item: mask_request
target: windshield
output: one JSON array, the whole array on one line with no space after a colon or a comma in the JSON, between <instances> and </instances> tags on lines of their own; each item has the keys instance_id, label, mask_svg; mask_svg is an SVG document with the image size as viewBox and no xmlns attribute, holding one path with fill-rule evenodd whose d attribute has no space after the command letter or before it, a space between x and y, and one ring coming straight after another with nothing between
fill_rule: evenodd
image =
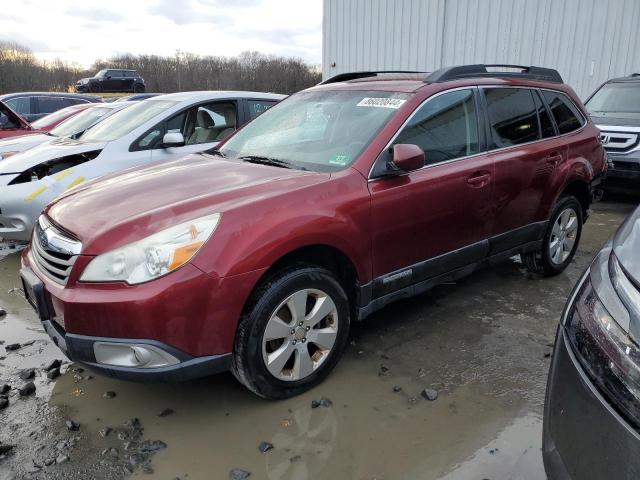
<instances>
[{"instance_id":1,"label":"windshield","mask_svg":"<svg viewBox=\"0 0 640 480\"><path fill-rule=\"evenodd\" d=\"M49 132L51 135L59 137L72 137L83 132L98 121L103 117L115 111L113 108L97 107L89 107L88 109L62 122Z\"/></svg>"},{"instance_id":2,"label":"windshield","mask_svg":"<svg viewBox=\"0 0 640 480\"><path fill-rule=\"evenodd\" d=\"M593 114L602 113L640 113L640 83L613 83L605 84L601 89L596 92L586 105L588 112Z\"/></svg>"},{"instance_id":3,"label":"windshield","mask_svg":"<svg viewBox=\"0 0 640 480\"><path fill-rule=\"evenodd\" d=\"M100 70L97 74L93 77L96 78L104 76L104 75L107 71L106 69L102 69L104 70Z\"/></svg>"},{"instance_id":4,"label":"windshield","mask_svg":"<svg viewBox=\"0 0 640 480\"><path fill-rule=\"evenodd\" d=\"M82 109L77 106L70 106L57 111L47 115L31 123L32 127L35 129L43 129L51 126L56 124L67 117L73 114L73 113Z\"/></svg>"},{"instance_id":5,"label":"windshield","mask_svg":"<svg viewBox=\"0 0 640 480\"><path fill-rule=\"evenodd\" d=\"M335 171L343 169L352 164L364 149L407 99L409 95L395 92L334 90L303 92L292 96L263 113L234 136L220 148L220 152L227 157L249 160L253 157L265 158L295 168L323 171Z\"/></svg>"},{"instance_id":6,"label":"windshield","mask_svg":"<svg viewBox=\"0 0 640 480\"><path fill-rule=\"evenodd\" d=\"M178 101L156 100L148 100L150 101L140 102L117 112L83 134L79 139L83 142L106 142L118 139L128 134L151 119L179 103Z\"/></svg>"}]
</instances>

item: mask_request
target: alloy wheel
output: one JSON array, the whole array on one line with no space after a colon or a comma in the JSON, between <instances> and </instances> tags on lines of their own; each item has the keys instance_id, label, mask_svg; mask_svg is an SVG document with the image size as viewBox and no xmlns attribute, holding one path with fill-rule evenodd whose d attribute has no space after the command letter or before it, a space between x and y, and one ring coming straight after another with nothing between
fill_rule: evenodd
<instances>
[{"instance_id":1,"label":"alloy wheel","mask_svg":"<svg viewBox=\"0 0 640 480\"><path fill-rule=\"evenodd\" d=\"M572 208L567 208L560 213L553 226L549 246L549 255L552 262L557 265L561 265L569 256L574 248L579 221L577 212Z\"/></svg>"},{"instance_id":2,"label":"alloy wheel","mask_svg":"<svg viewBox=\"0 0 640 480\"><path fill-rule=\"evenodd\" d=\"M319 289L305 289L297 291L286 298L275 310L267 322L262 341L262 356L267 370L276 378L286 381L296 381L304 379L316 371L326 360L334 347L338 333L338 314L336 305L329 295Z\"/></svg>"}]
</instances>

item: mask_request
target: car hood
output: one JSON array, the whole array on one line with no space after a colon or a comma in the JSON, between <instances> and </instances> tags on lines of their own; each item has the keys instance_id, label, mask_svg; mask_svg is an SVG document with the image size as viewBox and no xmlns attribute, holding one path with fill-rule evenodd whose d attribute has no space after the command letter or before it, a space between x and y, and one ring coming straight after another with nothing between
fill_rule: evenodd
<instances>
[{"instance_id":1,"label":"car hood","mask_svg":"<svg viewBox=\"0 0 640 480\"><path fill-rule=\"evenodd\" d=\"M11 152L16 151L21 152L37 145L47 142L56 138L52 136L44 134L34 134L30 135L23 135L0 141L0 158L4 152Z\"/></svg>"},{"instance_id":2,"label":"car hood","mask_svg":"<svg viewBox=\"0 0 640 480\"><path fill-rule=\"evenodd\" d=\"M0 175L21 173L23 171L47 161L71 155L79 154L102 149L107 143L83 143L67 138L59 138L52 141L38 145L19 154L14 155L4 160L0 161Z\"/></svg>"},{"instance_id":3,"label":"car hood","mask_svg":"<svg viewBox=\"0 0 640 480\"><path fill-rule=\"evenodd\" d=\"M216 212L224 214L235 208L321 182L330 179L329 173L318 173L253 164L206 155L194 155L150 166L134 168L89 182L61 196L49 205L46 212L53 221L76 236L83 244L83 254L96 255L140 239L176 224Z\"/></svg>"},{"instance_id":4,"label":"car hood","mask_svg":"<svg viewBox=\"0 0 640 480\"><path fill-rule=\"evenodd\" d=\"M625 126L640 127L640 114L635 113L613 112L599 112L590 115L595 125L605 126L609 125L616 126Z\"/></svg>"},{"instance_id":5,"label":"car hood","mask_svg":"<svg viewBox=\"0 0 640 480\"><path fill-rule=\"evenodd\" d=\"M613 242L613 250L620 263L626 272L636 284L640 288L640 207L632 214L631 214L615 235Z\"/></svg>"}]
</instances>

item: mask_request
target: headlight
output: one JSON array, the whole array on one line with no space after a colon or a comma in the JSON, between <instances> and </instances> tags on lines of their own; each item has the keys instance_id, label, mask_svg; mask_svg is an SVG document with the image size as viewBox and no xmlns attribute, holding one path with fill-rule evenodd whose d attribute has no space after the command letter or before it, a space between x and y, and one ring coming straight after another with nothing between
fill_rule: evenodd
<instances>
[{"instance_id":1,"label":"headlight","mask_svg":"<svg viewBox=\"0 0 640 480\"><path fill-rule=\"evenodd\" d=\"M587 275L567 313L565 327L573 350L582 366L603 394L610 399L615 408L636 426L640 426L640 350L635 342L615 321L598 298L591 284L589 275Z\"/></svg>"},{"instance_id":2,"label":"headlight","mask_svg":"<svg viewBox=\"0 0 640 480\"><path fill-rule=\"evenodd\" d=\"M179 268L190 261L212 234L219 222L221 215L217 213L169 228L139 241L129 244L96 257L88 264L81 276L80 281L95 282L125 281L130 284L138 284L161 277Z\"/></svg>"}]
</instances>

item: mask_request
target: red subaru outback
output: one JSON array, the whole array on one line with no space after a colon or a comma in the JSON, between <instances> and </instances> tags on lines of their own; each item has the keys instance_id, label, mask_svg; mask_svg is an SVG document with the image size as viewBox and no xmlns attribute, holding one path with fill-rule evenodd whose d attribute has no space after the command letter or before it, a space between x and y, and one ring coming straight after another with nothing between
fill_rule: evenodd
<instances>
[{"instance_id":1,"label":"red subaru outback","mask_svg":"<svg viewBox=\"0 0 640 480\"><path fill-rule=\"evenodd\" d=\"M262 397L281 398L297 395L322 381L337 363L346 344L351 322L363 319L379 308L519 253L528 268L547 275L559 274L568 264L576 251L595 187L607 168L600 137L577 96L554 70L532 67L488 72L484 65L445 68L430 74L373 72L340 75L294 95L263 113L214 151L103 178L67 193L46 208L23 255L22 277L27 298L34 305L54 342L73 360L111 376L140 380L183 380L231 369L240 382Z\"/></svg>"}]
</instances>

